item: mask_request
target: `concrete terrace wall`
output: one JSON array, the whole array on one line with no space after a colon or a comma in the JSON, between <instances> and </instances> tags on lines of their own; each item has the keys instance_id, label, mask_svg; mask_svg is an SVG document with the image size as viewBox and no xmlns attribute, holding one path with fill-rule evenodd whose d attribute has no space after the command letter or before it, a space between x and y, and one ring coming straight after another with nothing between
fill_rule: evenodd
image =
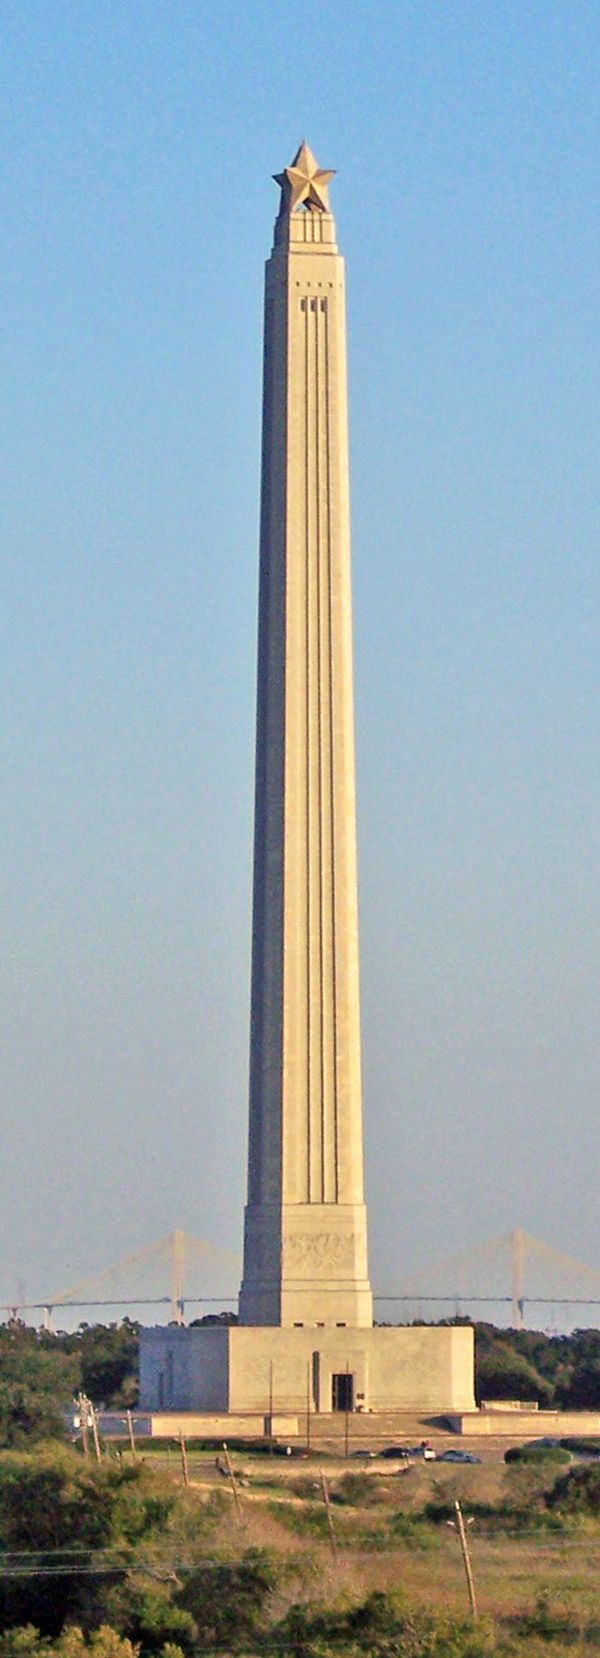
<instances>
[{"instance_id":1,"label":"concrete terrace wall","mask_svg":"<svg viewBox=\"0 0 600 1658\"><path fill-rule=\"evenodd\" d=\"M520 1411L511 1409L504 1413L497 1409L493 1411L469 1412L450 1416L449 1421L454 1431L467 1436L508 1436L526 1438L596 1436L600 1439L600 1413L588 1412L528 1410Z\"/></svg>"}]
</instances>

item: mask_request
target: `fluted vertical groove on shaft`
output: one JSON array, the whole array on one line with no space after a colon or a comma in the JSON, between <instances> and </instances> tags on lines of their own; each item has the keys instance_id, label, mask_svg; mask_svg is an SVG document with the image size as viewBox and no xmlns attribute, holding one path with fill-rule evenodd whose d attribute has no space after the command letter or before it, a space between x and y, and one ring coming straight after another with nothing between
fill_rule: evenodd
<instances>
[{"instance_id":1,"label":"fluted vertical groove on shaft","mask_svg":"<svg viewBox=\"0 0 600 1658\"><path fill-rule=\"evenodd\" d=\"M307 751L309 762L305 800L305 879L308 898L306 914L306 1155L308 1183L301 1195L306 1202L336 1203L339 1193L337 1148L338 1121L336 1033L335 910L335 774L333 729L331 532L330 483L330 430L328 406L329 368L328 300L302 298L297 302L303 325L304 523L304 554L306 570L304 644Z\"/></svg>"},{"instance_id":2,"label":"fluted vertical groove on shaft","mask_svg":"<svg viewBox=\"0 0 600 1658\"><path fill-rule=\"evenodd\" d=\"M331 463L330 447L331 441L329 375L330 332L329 327L329 305L325 304L325 413L326 435L326 496L327 552L328 631L327 642L327 678L329 705L329 805L331 826L330 849L330 873L333 908L331 920L331 978L332 1000L331 1038L332 1044L333 1098L332 1150L333 1160L333 1200L337 1202L339 1198L339 1176L336 1005L337 993L336 970L336 933L334 921L336 894L335 828L334 786L335 774L333 708L332 559L331 510Z\"/></svg>"}]
</instances>

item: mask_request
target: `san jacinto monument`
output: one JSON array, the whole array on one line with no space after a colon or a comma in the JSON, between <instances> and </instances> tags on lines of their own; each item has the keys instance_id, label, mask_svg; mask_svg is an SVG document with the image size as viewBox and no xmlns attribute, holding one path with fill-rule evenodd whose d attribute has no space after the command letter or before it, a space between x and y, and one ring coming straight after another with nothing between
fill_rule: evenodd
<instances>
[{"instance_id":1,"label":"san jacinto monument","mask_svg":"<svg viewBox=\"0 0 600 1658\"><path fill-rule=\"evenodd\" d=\"M255 822L248 1191L238 1326L151 1329L142 1335L142 1404L145 1408L241 1413L263 1411L270 1391L280 1412L314 1410L389 1410L413 1405L434 1410L473 1409L472 1331L464 1328L373 1328L363 1184L346 372L345 353L344 270L328 200L330 172L320 169L304 143L277 181L281 194L272 254L266 266Z\"/></svg>"}]
</instances>

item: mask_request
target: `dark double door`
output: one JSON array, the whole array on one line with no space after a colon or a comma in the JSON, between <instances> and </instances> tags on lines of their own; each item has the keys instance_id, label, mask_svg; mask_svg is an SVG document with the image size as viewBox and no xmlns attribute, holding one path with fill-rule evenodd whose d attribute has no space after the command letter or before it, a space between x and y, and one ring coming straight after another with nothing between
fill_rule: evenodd
<instances>
[{"instance_id":1,"label":"dark double door","mask_svg":"<svg viewBox=\"0 0 600 1658\"><path fill-rule=\"evenodd\" d=\"M354 1408L354 1375L348 1372L332 1374L332 1411L337 1412L351 1412Z\"/></svg>"}]
</instances>

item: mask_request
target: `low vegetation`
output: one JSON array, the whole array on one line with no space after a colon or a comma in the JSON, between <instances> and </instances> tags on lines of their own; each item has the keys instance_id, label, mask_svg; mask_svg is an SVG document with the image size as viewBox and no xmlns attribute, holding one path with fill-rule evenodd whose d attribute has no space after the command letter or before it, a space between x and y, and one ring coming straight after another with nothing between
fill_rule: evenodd
<instances>
[{"instance_id":1,"label":"low vegetation","mask_svg":"<svg viewBox=\"0 0 600 1658\"><path fill-rule=\"evenodd\" d=\"M197 1463L189 1489L174 1467L112 1455L97 1465L74 1448L45 1443L33 1451L11 1450L0 1453L0 1658L199 1658L203 1654L296 1654L298 1658L394 1658L584 1658L600 1652L594 1564L600 1542L600 1464L541 1462L471 1466L415 1465L401 1474L329 1471L333 1540L316 1479L274 1469L266 1491L261 1459L236 1458L245 1469L240 1518L209 1454ZM471 1618L457 1533L450 1527L457 1496L474 1524L471 1536L480 1618ZM586 1568L585 1548L594 1545Z\"/></svg>"},{"instance_id":2,"label":"low vegetation","mask_svg":"<svg viewBox=\"0 0 600 1658\"><path fill-rule=\"evenodd\" d=\"M522 1445L512 1446L506 1451L504 1460L507 1464L514 1463L530 1463L534 1464L551 1463L564 1466L570 1463L572 1459L570 1451L562 1445L550 1445L531 1443L526 1443Z\"/></svg>"},{"instance_id":3,"label":"low vegetation","mask_svg":"<svg viewBox=\"0 0 600 1658\"><path fill-rule=\"evenodd\" d=\"M12 1323L0 1333L0 1658L200 1658L204 1654L292 1654L305 1658L543 1658L590 1658L600 1651L595 1565L600 1547L600 1467L595 1440L520 1447L504 1461L471 1465L416 1462L398 1472L389 1465L326 1464L330 1509L327 1514L316 1461L290 1466L240 1448L233 1457L240 1475L241 1515L208 1447L190 1450L191 1486L185 1487L180 1457L153 1446L132 1461L127 1447L104 1447L100 1464L66 1442L64 1409L81 1387L99 1404L123 1410L135 1400L138 1330L130 1324L54 1336ZM531 1392L533 1374L538 1396L567 1403L600 1361L600 1336L584 1331L569 1340L477 1329L479 1387L493 1394ZM469 1527L480 1616L471 1616L455 1519L458 1498Z\"/></svg>"}]
</instances>

